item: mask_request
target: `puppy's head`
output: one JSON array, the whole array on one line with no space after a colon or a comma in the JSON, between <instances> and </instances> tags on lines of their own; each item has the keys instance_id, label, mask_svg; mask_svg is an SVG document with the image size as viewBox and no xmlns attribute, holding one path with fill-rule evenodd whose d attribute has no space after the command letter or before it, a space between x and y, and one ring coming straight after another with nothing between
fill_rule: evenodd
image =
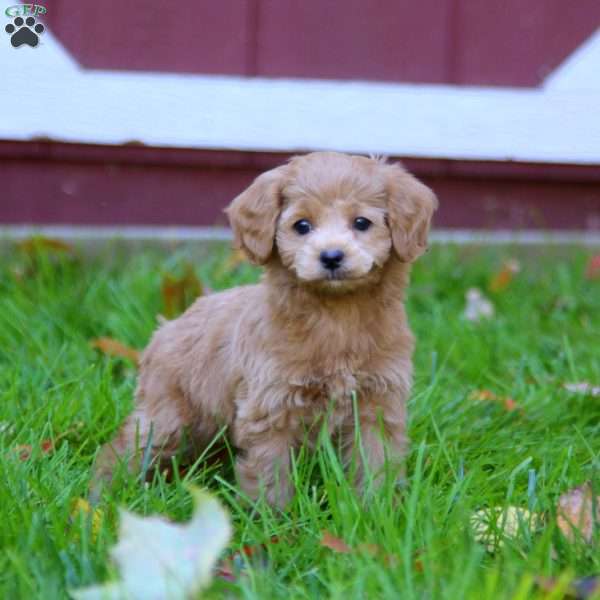
<instances>
[{"instance_id":1,"label":"puppy's head","mask_svg":"<svg viewBox=\"0 0 600 600\"><path fill-rule=\"evenodd\" d=\"M437 201L433 192L397 164L388 164L379 159L328 152L318 152L292 158L289 163L263 174L226 209L234 232L236 247L243 249L254 264L279 264L291 272L299 282L324 290L335 291L350 291L377 281L393 251L402 262L412 262L426 250L429 226Z\"/></svg>"}]
</instances>

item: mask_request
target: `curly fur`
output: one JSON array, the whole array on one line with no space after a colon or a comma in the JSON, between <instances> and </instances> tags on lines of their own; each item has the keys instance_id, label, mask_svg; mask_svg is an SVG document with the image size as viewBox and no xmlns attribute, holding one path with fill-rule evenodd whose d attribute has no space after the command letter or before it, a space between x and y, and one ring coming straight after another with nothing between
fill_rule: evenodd
<instances>
[{"instance_id":1,"label":"curly fur","mask_svg":"<svg viewBox=\"0 0 600 600\"><path fill-rule=\"evenodd\" d=\"M155 333L141 360L135 408L112 443L104 447L98 459L97 479L109 479L119 456L131 461L150 438L153 456L168 457L178 450L185 431L198 451L225 425L238 452L236 471L243 491L256 498L262 487L270 503L284 506L294 492L288 478L291 449L314 441L317 429L325 425L349 455L353 451L355 416L361 427L363 450L356 483L362 486L366 473L381 474L384 464L400 466L406 447L406 406L411 384L413 341L402 302L411 264L426 248L428 228L437 203L434 193L399 166L380 159L331 153L314 153L293 158L286 164L262 175L227 208L236 243L254 263L264 265L266 271L260 283L199 298L180 318L163 324ZM320 252L334 247L345 252L341 268L332 275L319 261ZM292 226L298 219L308 219L314 226L308 235L299 235ZM360 215L373 223L367 231L352 229L353 220ZM356 393L358 415L353 414L352 394Z\"/></svg>"}]
</instances>

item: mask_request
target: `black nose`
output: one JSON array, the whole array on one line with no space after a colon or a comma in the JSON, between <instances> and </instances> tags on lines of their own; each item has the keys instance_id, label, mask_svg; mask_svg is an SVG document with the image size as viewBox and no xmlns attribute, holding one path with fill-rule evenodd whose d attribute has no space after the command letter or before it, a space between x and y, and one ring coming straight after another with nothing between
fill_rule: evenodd
<instances>
[{"instance_id":1,"label":"black nose","mask_svg":"<svg viewBox=\"0 0 600 600\"><path fill-rule=\"evenodd\" d=\"M323 250L320 255L320 260L324 267L328 269L333 270L337 269L340 265L344 257L343 251L339 250Z\"/></svg>"}]
</instances>

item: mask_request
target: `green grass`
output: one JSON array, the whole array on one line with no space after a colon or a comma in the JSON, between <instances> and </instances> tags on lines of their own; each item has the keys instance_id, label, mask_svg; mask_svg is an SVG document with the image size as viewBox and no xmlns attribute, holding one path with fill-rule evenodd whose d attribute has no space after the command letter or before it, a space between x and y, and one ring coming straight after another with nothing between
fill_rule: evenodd
<instances>
[{"instance_id":1,"label":"green grass","mask_svg":"<svg viewBox=\"0 0 600 600\"><path fill-rule=\"evenodd\" d=\"M210 597L269 598L412 598L485 599L538 597L533 580L538 575L572 577L600 573L599 535L592 544L566 542L552 524L559 495L573 486L598 477L600 449L600 399L567 393L560 386L565 382L588 381L600 385L600 281L588 281L583 274L589 252L580 249L550 253L542 249L522 253L522 271L505 292L492 296L498 314L491 321L474 326L461 318L466 288L477 286L485 290L490 277L515 250L508 248L469 249L437 246L416 265L408 301L410 321L418 339L415 385L410 407L411 452L408 458L408 486L402 494L388 487L365 503L355 496L341 471L335 450L325 443L316 453L301 453L295 465L296 498L286 514L271 511L263 502L252 508L236 488L230 466L199 465L169 483L158 473L150 486L128 477L102 502L104 517L99 535L93 536L87 519L71 516L73 499L86 495L92 462L100 444L108 440L131 409L136 372L128 362L103 356L89 346L89 339L109 335L135 347L144 346L162 309L159 283L164 272L178 272L189 258L183 250L168 256L147 252L127 257L103 257L88 261L37 256L34 261L15 252L5 256L0 267L0 457L0 597L9 599L66 598L68 589L104 580L115 574L106 557L115 540L119 505L143 514L159 513L181 521L190 517L191 503L185 481L213 489L231 511L235 531L232 552L245 544L267 546L259 558L245 561L238 582L215 581ZM473 537L468 518L477 508L514 505L546 513L546 526L538 533L525 530L490 554ZM246 265L227 271L224 250L195 263L198 275L214 290L255 280L259 273ZM377 544L379 556L360 549L341 555L319 545L323 529L343 538L350 546ZM499 402L473 400L469 395L479 388L514 398L522 410L508 412ZM31 444L33 455L21 461L15 446ZM55 440L55 451L47 454L38 449L43 439Z\"/></svg>"}]
</instances>

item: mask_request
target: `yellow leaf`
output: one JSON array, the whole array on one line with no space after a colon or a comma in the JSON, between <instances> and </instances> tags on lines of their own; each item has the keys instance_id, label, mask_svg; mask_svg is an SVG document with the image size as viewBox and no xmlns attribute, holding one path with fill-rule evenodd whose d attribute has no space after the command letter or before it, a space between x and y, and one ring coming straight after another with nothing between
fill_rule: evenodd
<instances>
[{"instance_id":1,"label":"yellow leaf","mask_svg":"<svg viewBox=\"0 0 600 600\"><path fill-rule=\"evenodd\" d=\"M525 528L532 530L538 529L542 523L542 517L523 508L512 506L505 507L493 507L476 511L471 517L471 525L475 540L483 544L489 552L493 552L495 548L503 545L505 539L515 538Z\"/></svg>"},{"instance_id":2,"label":"yellow leaf","mask_svg":"<svg viewBox=\"0 0 600 600\"><path fill-rule=\"evenodd\" d=\"M97 508L93 509L88 501L82 498L77 498L72 502L71 516L74 520L79 514L83 514L86 516L91 516L91 528L92 540L96 540L102 526L104 515L103 511Z\"/></svg>"}]
</instances>

